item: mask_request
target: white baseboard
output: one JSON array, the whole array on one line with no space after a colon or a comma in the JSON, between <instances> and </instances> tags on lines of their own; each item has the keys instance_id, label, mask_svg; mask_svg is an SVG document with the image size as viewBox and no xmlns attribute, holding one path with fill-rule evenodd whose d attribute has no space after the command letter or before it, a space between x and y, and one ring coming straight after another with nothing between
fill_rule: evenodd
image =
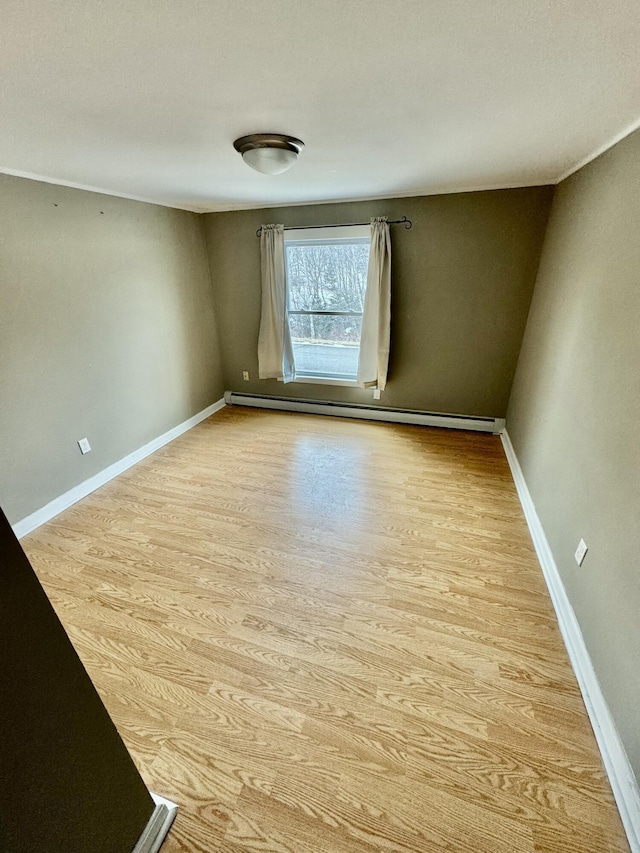
<instances>
[{"instance_id":1,"label":"white baseboard","mask_svg":"<svg viewBox=\"0 0 640 853\"><path fill-rule=\"evenodd\" d=\"M225 399L220 399L202 411L168 431L79 484L13 525L13 530L18 539L23 537L71 506L146 457L181 435L225 406Z\"/></svg>"},{"instance_id":2,"label":"white baseboard","mask_svg":"<svg viewBox=\"0 0 640 853\"><path fill-rule=\"evenodd\" d=\"M149 792L155 803L155 808L149 820L132 853L158 853L163 842L177 814L178 806L173 802L152 792Z\"/></svg>"},{"instance_id":3,"label":"white baseboard","mask_svg":"<svg viewBox=\"0 0 640 853\"><path fill-rule=\"evenodd\" d=\"M327 401L246 394L225 391L224 399L227 404L334 416L341 417L430 426L477 431L498 434L504 429L505 421L499 418L478 417L395 409L359 404L344 404Z\"/></svg>"},{"instance_id":4,"label":"white baseboard","mask_svg":"<svg viewBox=\"0 0 640 853\"><path fill-rule=\"evenodd\" d=\"M587 710L628 839L632 853L640 853L640 790L592 664L579 624L563 584L553 555L524 478L523 473L508 434L505 430L501 435L503 445L533 542L558 620L559 625Z\"/></svg>"}]
</instances>

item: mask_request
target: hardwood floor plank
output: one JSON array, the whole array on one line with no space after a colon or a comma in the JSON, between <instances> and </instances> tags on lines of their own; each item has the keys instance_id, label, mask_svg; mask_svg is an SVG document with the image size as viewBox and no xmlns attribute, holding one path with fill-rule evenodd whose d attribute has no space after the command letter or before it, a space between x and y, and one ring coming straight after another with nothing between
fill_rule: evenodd
<instances>
[{"instance_id":1,"label":"hardwood floor plank","mask_svg":"<svg viewBox=\"0 0 640 853\"><path fill-rule=\"evenodd\" d=\"M628 853L628 847L576 681L567 657L499 439L488 435L228 407L128 471L23 540L24 547L149 787L179 802L179 816L162 850L171 853L421 853L443 850L452 853Z\"/></svg>"}]
</instances>

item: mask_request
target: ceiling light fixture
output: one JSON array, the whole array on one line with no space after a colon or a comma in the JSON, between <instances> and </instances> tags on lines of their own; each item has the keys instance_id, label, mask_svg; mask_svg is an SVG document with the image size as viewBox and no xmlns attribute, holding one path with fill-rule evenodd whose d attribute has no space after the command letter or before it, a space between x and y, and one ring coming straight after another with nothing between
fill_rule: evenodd
<instances>
[{"instance_id":1,"label":"ceiling light fixture","mask_svg":"<svg viewBox=\"0 0 640 853\"><path fill-rule=\"evenodd\" d=\"M297 160L299 154L304 147L304 143L298 139L287 135L277 134L251 134L235 140L234 147L242 156L245 163L255 170L264 174L274 175L284 172L293 166Z\"/></svg>"}]
</instances>

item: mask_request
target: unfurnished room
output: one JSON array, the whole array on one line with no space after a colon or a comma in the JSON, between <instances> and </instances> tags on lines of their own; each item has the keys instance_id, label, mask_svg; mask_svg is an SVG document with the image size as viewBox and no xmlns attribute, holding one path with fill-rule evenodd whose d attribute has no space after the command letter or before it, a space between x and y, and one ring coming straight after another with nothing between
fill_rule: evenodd
<instances>
[{"instance_id":1,"label":"unfurnished room","mask_svg":"<svg viewBox=\"0 0 640 853\"><path fill-rule=\"evenodd\" d=\"M1 0L0 46L0 853L640 853L640 7L635 0L491 0L459 3L436 0L116 0Z\"/></svg>"}]
</instances>

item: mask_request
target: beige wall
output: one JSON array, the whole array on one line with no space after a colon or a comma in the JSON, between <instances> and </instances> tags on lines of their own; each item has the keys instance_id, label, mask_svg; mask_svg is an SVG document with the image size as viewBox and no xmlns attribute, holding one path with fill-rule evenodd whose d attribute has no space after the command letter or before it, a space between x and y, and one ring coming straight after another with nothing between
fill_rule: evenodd
<instances>
[{"instance_id":1,"label":"beige wall","mask_svg":"<svg viewBox=\"0 0 640 853\"><path fill-rule=\"evenodd\" d=\"M222 395L223 388L208 265L200 216L186 212L0 175L0 480L0 503L13 523L207 406ZM88 435L93 451L82 457L75 441Z\"/></svg>"},{"instance_id":2,"label":"beige wall","mask_svg":"<svg viewBox=\"0 0 640 853\"><path fill-rule=\"evenodd\" d=\"M508 412L507 427L604 691L636 773L640 777L640 615L640 133L635 133L560 185L556 192L538 279ZM582 536L590 548L581 569L572 556Z\"/></svg>"},{"instance_id":3,"label":"beige wall","mask_svg":"<svg viewBox=\"0 0 640 853\"><path fill-rule=\"evenodd\" d=\"M363 222L375 215L388 215L392 220L406 215L413 220L413 230L407 231L401 226L392 226L393 283L392 349L388 384L379 405L385 406L483 416L504 416L525 325L553 190L549 187L510 190L209 214L205 218L227 388L242 392L373 403L371 392L358 389L293 383L286 386L273 380L257 380L257 343L260 314L260 255L256 230L263 222L281 222L287 225ZM242 370L250 370L251 382L242 381Z\"/></svg>"}]
</instances>

